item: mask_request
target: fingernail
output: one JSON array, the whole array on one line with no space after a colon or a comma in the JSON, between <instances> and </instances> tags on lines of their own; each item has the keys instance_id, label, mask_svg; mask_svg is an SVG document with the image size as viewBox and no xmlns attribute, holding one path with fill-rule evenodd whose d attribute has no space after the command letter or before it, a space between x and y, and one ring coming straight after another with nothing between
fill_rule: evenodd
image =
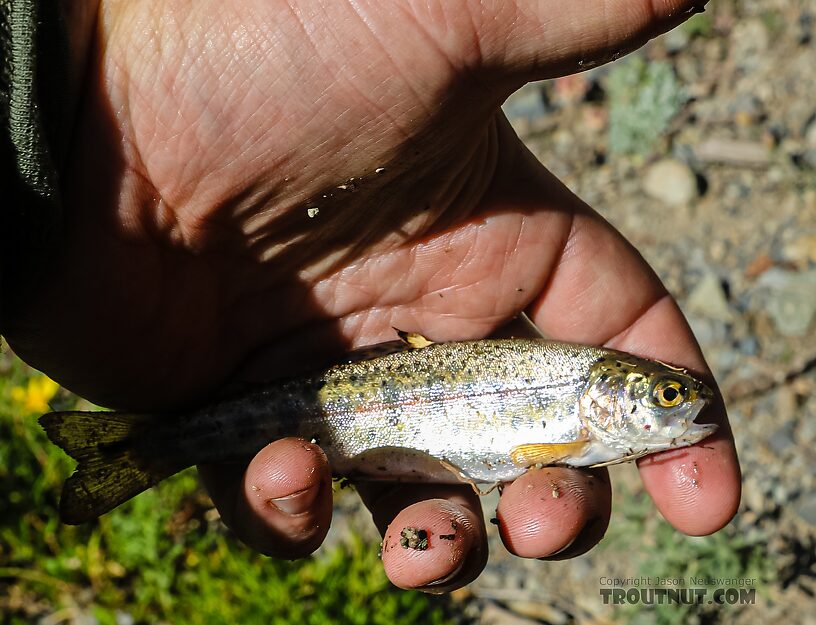
<instances>
[{"instance_id":1,"label":"fingernail","mask_svg":"<svg viewBox=\"0 0 816 625\"><path fill-rule=\"evenodd\" d=\"M574 538L560 549L559 550L545 556L537 558L535 559L542 561L547 561L558 556L563 554L574 545L576 541L580 536L580 532L579 535L574 537Z\"/></svg>"},{"instance_id":2,"label":"fingernail","mask_svg":"<svg viewBox=\"0 0 816 625\"><path fill-rule=\"evenodd\" d=\"M586 540L591 537L595 525L601 521L601 517L596 516L589 519L579 533L566 545L557 551L548 555L537 559L542 561L570 559L574 557L572 552L575 551L575 555L579 555L587 550L584 549Z\"/></svg>"},{"instance_id":3,"label":"fingernail","mask_svg":"<svg viewBox=\"0 0 816 625\"><path fill-rule=\"evenodd\" d=\"M267 500L268 504L276 508L283 513L292 516L302 514L308 511L316 498L320 488L320 484L298 491L286 496L278 498L271 498Z\"/></svg>"},{"instance_id":4,"label":"fingernail","mask_svg":"<svg viewBox=\"0 0 816 625\"><path fill-rule=\"evenodd\" d=\"M464 567L465 559L463 558L457 567L450 573L443 577L428 583L415 589L432 594L441 594L447 591L438 588L454 581L460 574Z\"/></svg>"}]
</instances>

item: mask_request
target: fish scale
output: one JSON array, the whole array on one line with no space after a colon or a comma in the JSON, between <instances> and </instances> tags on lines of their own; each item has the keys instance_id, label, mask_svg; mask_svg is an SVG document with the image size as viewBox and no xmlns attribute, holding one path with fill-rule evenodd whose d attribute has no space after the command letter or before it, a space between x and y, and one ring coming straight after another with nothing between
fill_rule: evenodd
<instances>
[{"instance_id":1,"label":"fish scale","mask_svg":"<svg viewBox=\"0 0 816 625\"><path fill-rule=\"evenodd\" d=\"M653 452L697 442L716 429L693 421L712 395L710 390L683 370L609 349L536 339L503 339L434 343L418 335L400 333L404 341L375 346L369 351L350 355L344 362L307 376L271 383L264 388L186 413L171 415L136 415L119 412L66 412L44 415L40 421L51 439L80 462L75 473L66 481L61 502L63 521L78 523L98 516L170 475L192 464L247 460L272 440L292 435L315 440L326 453L334 475L360 479L493 484L514 479L534 465L592 466L629 460Z\"/></svg>"}]
</instances>

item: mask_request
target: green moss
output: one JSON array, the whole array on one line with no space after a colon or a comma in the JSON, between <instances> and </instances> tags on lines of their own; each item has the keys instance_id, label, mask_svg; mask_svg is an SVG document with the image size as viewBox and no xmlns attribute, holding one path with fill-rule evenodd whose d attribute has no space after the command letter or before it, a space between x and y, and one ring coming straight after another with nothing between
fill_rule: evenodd
<instances>
[{"instance_id":1,"label":"green moss","mask_svg":"<svg viewBox=\"0 0 816 625\"><path fill-rule=\"evenodd\" d=\"M676 79L671 65L665 62L647 62L636 56L617 64L610 72L607 84L610 107L609 149L613 153L646 156L652 152L687 98L681 86Z\"/></svg>"},{"instance_id":2,"label":"green moss","mask_svg":"<svg viewBox=\"0 0 816 625\"><path fill-rule=\"evenodd\" d=\"M245 623L321 625L327 623L362 625L422 624L439 625L452 622L450 600L399 590L388 583L377 555L377 546L353 537L347 543L319 556L289 563L260 556L235 541L213 514L208 498L200 491L195 473L190 469L141 495L96 522L75 528L58 523L58 496L63 480L73 469L73 462L47 441L33 414L21 415L21 405L12 399L11 388L22 388L35 373L9 356L1 357L5 374L0 381L0 481L4 486L4 504L0 512L0 623L30 623L59 610L65 617L91 615L102 625L114 625L128 616L135 623L176 623L210 625ZM77 400L62 391L51 402L62 407L72 406Z\"/></svg>"},{"instance_id":3,"label":"green moss","mask_svg":"<svg viewBox=\"0 0 816 625\"><path fill-rule=\"evenodd\" d=\"M700 13L695 15L682 24L680 28L684 31L691 37L707 37L711 36L714 30L714 21L711 13Z\"/></svg>"},{"instance_id":4,"label":"green moss","mask_svg":"<svg viewBox=\"0 0 816 625\"><path fill-rule=\"evenodd\" d=\"M651 587L658 587L656 580L685 580L681 588L706 588L710 594L718 587L692 583L692 578L753 579L758 598L777 580L778 566L761 541L748 539L741 535L732 524L710 536L695 537L682 535L661 518L647 494L642 491L633 493L626 489L621 489L616 495L616 511L606 537L599 545L602 550L624 551L631 565L631 577L651 578L655 582ZM681 623L725 622L727 612L741 609L735 605L721 605L706 602L701 605L624 605L619 608L622 622L644 625L673 625Z\"/></svg>"}]
</instances>

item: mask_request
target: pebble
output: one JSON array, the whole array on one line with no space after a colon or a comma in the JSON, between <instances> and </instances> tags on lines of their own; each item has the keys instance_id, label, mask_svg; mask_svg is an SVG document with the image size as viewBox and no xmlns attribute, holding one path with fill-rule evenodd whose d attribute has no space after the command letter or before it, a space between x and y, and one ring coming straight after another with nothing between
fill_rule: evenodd
<instances>
[{"instance_id":1,"label":"pebble","mask_svg":"<svg viewBox=\"0 0 816 625\"><path fill-rule=\"evenodd\" d=\"M480 622L483 625L537 625L539 621L524 617L502 607L493 602L488 602L482 611Z\"/></svg>"},{"instance_id":2,"label":"pebble","mask_svg":"<svg viewBox=\"0 0 816 625\"><path fill-rule=\"evenodd\" d=\"M795 433L802 447L808 446L811 449L816 442L816 419L811 416L805 415L804 416L799 423Z\"/></svg>"},{"instance_id":3,"label":"pebble","mask_svg":"<svg viewBox=\"0 0 816 625\"><path fill-rule=\"evenodd\" d=\"M693 314L687 314L688 321L694 335L702 346L708 351L712 346L721 344L727 341L728 337L728 329L726 323L721 321ZM688 306L683 306L684 310L688 310Z\"/></svg>"},{"instance_id":4,"label":"pebble","mask_svg":"<svg viewBox=\"0 0 816 625\"><path fill-rule=\"evenodd\" d=\"M788 421L788 422L774 429L770 434L766 441L769 447L777 454L781 456L791 449L795 446L794 435L794 421Z\"/></svg>"},{"instance_id":5,"label":"pebble","mask_svg":"<svg viewBox=\"0 0 816 625\"><path fill-rule=\"evenodd\" d=\"M752 71L759 63L763 53L767 50L770 40L768 31L761 19L754 18L738 22L734 27L731 34L730 55L743 71Z\"/></svg>"},{"instance_id":6,"label":"pebble","mask_svg":"<svg viewBox=\"0 0 816 625\"><path fill-rule=\"evenodd\" d=\"M689 34L685 28L676 28L666 33L662 38L666 49L671 54L675 54L684 50L688 45L691 39Z\"/></svg>"},{"instance_id":7,"label":"pebble","mask_svg":"<svg viewBox=\"0 0 816 625\"><path fill-rule=\"evenodd\" d=\"M738 343L738 349L741 353L746 355L753 356L757 354L759 350L759 344L757 339L753 336L748 336L741 339Z\"/></svg>"},{"instance_id":8,"label":"pebble","mask_svg":"<svg viewBox=\"0 0 816 625\"><path fill-rule=\"evenodd\" d=\"M816 148L809 148L800 154L798 160L801 166L805 166L812 169L816 169Z\"/></svg>"},{"instance_id":9,"label":"pebble","mask_svg":"<svg viewBox=\"0 0 816 625\"><path fill-rule=\"evenodd\" d=\"M762 298L765 308L775 327L782 335L792 337L805 337L816 316L816 269L803 272L796 272L773 267L757 279L757 286L764 292Z\"/></svg>"},{"instance_id":10,"label":"pebble","mask_svg":"<svg viewBox=\"0 0 816 625\"><path fill-rule=\"evenodd\" d=\"M567 625L571 620L569 615L548 604L537 601L509 601L508 606L515 613L525 618L529 618L533 619L535 623L546 623L550 625Z\"/></svg>"},{"instance_id":11,"label":"pebble","mask_svg":"<svg viewBox=\"0 0 816 625\"><path fill-rule=\"evenodd\" d=\"M543 83L529 83L511 95L502 106L502 110L511 121L518 119L529 121L535 120L543 116L549 111L549 107L543 85Z\"/></svg>"},{"instance_id":12,"label":"pebble","mask_svg":"<svg viewBox=\"0 0 816 625\"><path fill-rule=\"evenodd\" d=\"M763 513L767 508L771 509L765 493L761 487L753 472L749 474L746 470L746 475L743 486L742 498L747 509L751 510L758 514Z\"/></svg>"},{"instance_id":13,"label":"pebble","mask_svg":"<svg viewBox=\"0 0 816 625\"><path fill-rule=\"evenodd\" d=\"M809 493L801 498L794 507L795 513L803 520L811 525L816 526L816 493Z\"/></svg>"},{"instance_id":14,"label":"pebble","mask_svg":"<svg viewBox=\"0 0 816 625\"><path fill-rule=\"evenodd\" d=\"M805 130L804 134L805 144L810 148L816 148L816 112L814 112L811 120Z\"/></svg>"},{"instance_id":15,"label":"pebble","mask_svg":"<svg viewBox=\"0 0 816 625\"><path fill-rule=\"evenodd\" d=\"M769 161L769 153L767 147L760 142L719 138L712 138L704 141L694 147L694 153L697 160L704 163L718 163L748 167L766 167Z\"/></svg>"},{"instance_id":16,"label":"pebble","mask_svg":"<svg viewBox=\"0 0 816 625\"><path fill-rule=\"evenodd\" d=\"M646 193L657 200L673 206L688 204L698 196L698 186L696 176L689 166L677 159L662 159L649 166L644 177L643 188Z\"/></svg>"},{"instance_id":17,"label":"pebble","mask_svg":"<svg viewBox=\"0 0 816 625\"><path fill-rule=\"evenodd\" d=\"M686 303L689 310L704 317L728 323L735 318L728 301L720 279L713 272L708 272L703 277L694 287L688 297Z\"/></svg>"}]
</instances>

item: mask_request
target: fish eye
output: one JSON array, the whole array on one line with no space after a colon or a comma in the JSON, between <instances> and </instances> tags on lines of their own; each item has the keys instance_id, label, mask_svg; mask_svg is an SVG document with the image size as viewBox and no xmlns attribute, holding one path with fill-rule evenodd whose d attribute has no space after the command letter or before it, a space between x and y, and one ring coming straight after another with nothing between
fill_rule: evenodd
<instances>
[{"instance_id":1,"label":"fish eye","mask_svg":"<svg viewBox=\"0 0 816 625\"><path fill-rule=\"evenodd\" d=\"M686 390L684 386L679 382L675 380L662 380L655 383L652 394L659 406L666 408L675 407L685 400Z\"/></svg>"}]
</instances>

